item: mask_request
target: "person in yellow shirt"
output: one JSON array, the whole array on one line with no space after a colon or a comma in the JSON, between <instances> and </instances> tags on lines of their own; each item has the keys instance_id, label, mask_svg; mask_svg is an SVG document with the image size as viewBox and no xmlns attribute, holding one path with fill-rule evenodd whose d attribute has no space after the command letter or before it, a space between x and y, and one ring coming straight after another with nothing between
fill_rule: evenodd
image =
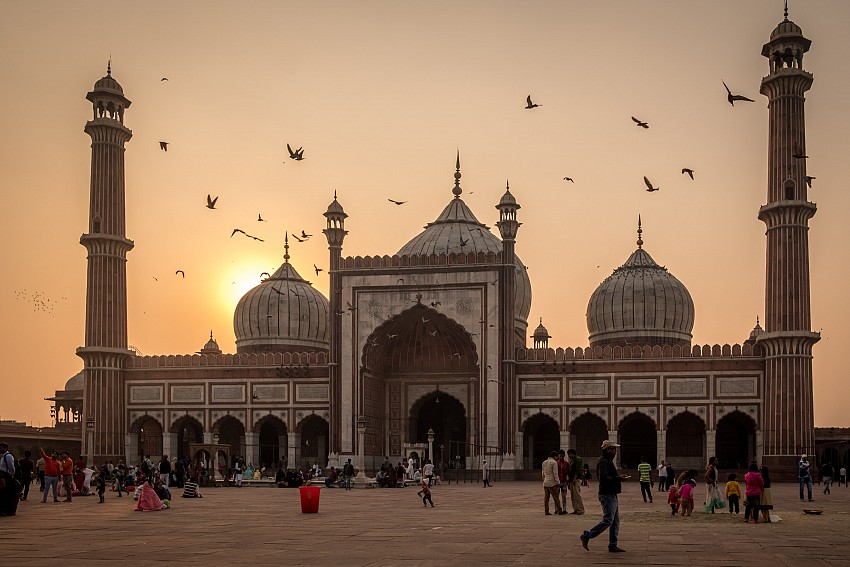
<instances>
[{"instance_id":1,"label":"person in yellow shirt","mask_svg":"<svg viewBox=\"0 0 850 567\"><path fill-rule=\"evenodd\" d=\"M726 497L729 503L729 508L730 514L733 513L740 514L739 504L741 493L740 485L737 481L735 472L728 475L728 481L726 485Z\"/></svg>"}]
</instances>

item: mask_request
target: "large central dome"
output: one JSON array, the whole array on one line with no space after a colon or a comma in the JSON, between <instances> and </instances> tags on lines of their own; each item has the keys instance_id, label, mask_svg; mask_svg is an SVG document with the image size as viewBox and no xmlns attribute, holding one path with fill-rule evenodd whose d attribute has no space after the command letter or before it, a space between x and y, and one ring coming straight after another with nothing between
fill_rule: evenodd
<instances>
[{"instance_id":1,"label":"large central dome","mask_svg":"<svg viewBox=\"0 0 850 567\"><path fill-rule=\"evenodd\" d=\"M599 285L590 298L587 310L587 323L591 346L691 345L694 320L694 307L692 299L686 287L663 267L658 265L642 247L643 243L639 236L638 247L624 263Z\"/></svg>"},{"instance_id":2,"label":"large central dome","mask_svg":"<svg viewBox=\"0 0 850 567\"><path fill-rule=\"evenodd\" d=\"M461 192L458 182L453 191L455 196L443 210L436 220L426 225L424 230L399 249L397 255L420 255L480 252L489 252L500 253L502 249L502 241L491 232L489 228L478 220L460 196ZM515 320L517 334L524 345L531 304L531 283L524 265L517 256L515 262L516 285ZM460 177L459 172L454 175L458 181Z\"/></svg>"}]
</instances>

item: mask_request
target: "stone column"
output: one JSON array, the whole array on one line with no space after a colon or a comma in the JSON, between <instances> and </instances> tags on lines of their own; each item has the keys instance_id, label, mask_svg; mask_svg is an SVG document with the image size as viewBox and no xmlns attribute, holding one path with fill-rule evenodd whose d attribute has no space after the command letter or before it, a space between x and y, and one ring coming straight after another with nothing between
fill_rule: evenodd
<instances>
[{"instance_id":1,"label":"stone column","mask_svg":"<svg viewBox=\"0 0 850 567\"><path fill-rule=\"evenodd\" d=\"M716 456L716 430L712 429L707 429L705 434L706 436L706 449L705 462L707 463L708 459L713 456Z\"/></svg>"},{"instance_id":2,"label":"stone column","mask_svg":"<svg viewBox=\"0 0 850 567\"><path fill-rule=\"evenodd\" d=\"M618 433L617 429L612 431L610 429L608 432L608 439L614 442L615 443L617 443ZM619 459L619 451L616 457L615 456L614 462L615 466L620 466L618 465Z\"/></svg>"},{"instance_id":3,"label":"stone column","mask_svg":"<svg viewBox=\"0 0 850 567\"><path fill-rule=\"evenodd\" d=\"M162 438L163 454L168 456L170 461L171 457L177 456L177 434L169 432L162 432Z\"/></svg>"},{"instance_id":4,"label":"stone column","mask_svg":"<svg viewBox=\"0 0 850 567\"><path fill-rule=\"evenodd\" d=\"M665 453L666 455L666 430L661 430L657 432L657 445L656 466L660 464L661 460L666 460Z\"/></svg>"},{"instance_id":5,"label":"stone column","mask_svg":"<svg viewBox=\"0 0 850 567\"><path fill-rule=\"evenodd\" d=\"M257 439L258 435L255 433L246 433L244 438L245 442L245 458L246 464L250 464L254 466L259 466L257 461L258 455Z\"/></svg>"},{"instance_id":6,"label":"stone column","mask_svg":"<svg viewBox=\"0 0 850 567\"><path fill-rule=\"evenodd\" d=\"M288 437L289 445L287 455L287 461L285 466L290 467L295 467L300 456L300 450L299 452L301 437L300 433L291 433Z\"/></svg>"},{"instance_id":7,"label":"stone column","mask_svg":"<svg viewBox=\"0 0 850 567\"><path fill-rule=\"evenodd\" d=\"M560 449L562 449L566 452L571 446L570 444L571 438L569 431L560 431Z\"/></svg>"},{"instance_id":8,"label":"stone column","mask_svg":"<svg viewBox=\"0 0 850 567\"><path fill-rule=\"evenodd\" d=\"M125 460L125 465L138 465L138 438L136 434L129 433L125 435L125 447L126 451Z\"/></svg>"}]
</instances>

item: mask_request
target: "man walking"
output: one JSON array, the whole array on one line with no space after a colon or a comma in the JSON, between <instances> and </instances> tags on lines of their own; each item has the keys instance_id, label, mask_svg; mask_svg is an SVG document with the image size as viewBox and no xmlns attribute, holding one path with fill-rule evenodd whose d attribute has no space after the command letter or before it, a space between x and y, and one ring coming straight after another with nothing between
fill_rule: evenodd
<instances>
[{"instance_id":1,"label":"man walking","mask_svg":"<svg viewBox=\"0 0 850 567\"><path fill-rule=\"evenodd\" d=\"M823 483L823 494L831 494L831 485L833 481L834 473L834 469L830 462L826 462L821 468L821 471Z\"/></svg>"},{"instance_id":2,"label":"man walking","mask_svg":"<svg viewBox=\"0 0 850 567\"><path fill-rule=\"evenodd\" d=\"M839 486L840 488L842 481L844 484L846 489L847 485L847 479L846 477L847 473L846 468L842 466L839 471Z\"/></svg>"},{"instance_id":3,"label":"man walking","mask_svg":"<svg viewBox=\"0 0 850 567\"><path fill-rule=\"evenodd\" d=\"M491 487L490 478L490 472L489 465L485 459L482 463L482 471L483 487Z\"/></svg>"},{"instance_id":4,"label":"man walking","mask_svg":"<svg viewBox=\"0 0 850 567\"><path fill-rule=\"evenodd\" d=\"M639 466L638 464L639 479L642 497L644 502L646 503L648 498L649 503L652 503L651 482L651 472L652 468L650 464L646 461L645 457L641 456Z\"/></svg>"},{"instance_id":5,"label":"man walking","mask_svg":"<svg viewBox=\"0 0 850 567\"><path fill-rule=\"evenodd\" d=\"M23 458L19 460L19 463L21 470L23 489L21 500L26 501L28 497L30 486L32 482L35 463L31 458L32 454L30 450L25 450Z\"/></svg>"},{"instance_id":6,"label":"man walking","mask_svg":"<svg viewBox=\"0 0 850 567\"><path fill-rule=\"evenodd\" d=\"M158 465L158 469L161 482L166 488L169 486L170 476L172 471L172 467L167 455L163 455Z\"/></svg>"},{"instance_id":7,"label":"man walking","mask_svg":"<svg viewBox=\"0 0 850 567\"><path fill-rule=\"evenodd\" d=\"M559 485L558 478L558 466L556 460L558 455L557 451L551 451L549 458L542 463L542 475L544 491L544 509L545 515L551 515L549 508L549 501L551 496L554 501L554 505L556 510L556 515L561 515L563 512L558 496L558 489Z\"/></svg>"},{"instance_id":8,"label":"man walking","mask_svg":"<svg viewBox=\"0 0 850 567\"><path fill-rule=\"evenodd\" d=\"M344 485L346 490L351 490L351 486L352 478L354 475L354 467L349 458L343 466L343 475Z\"/></svg>"},{"instance_id":9,"label":"man walking","mask_svg":"<svg viewBox=\"0 0 850 567\"><path fill-rule=\"evenodd\" d=\"M812 487L813 488L810 468L811 468L810 464L807 459L807 455L803 454L798 464L799 485L800 485L799 493L801 502L804 501L804 486L808 487L807 488L808 501L813 502Z\"/></svg>"},{"instance_id":10,"label":"man walking","mask_svg":"<svg viewBox=\"0 0 850 567\"><path fill-rule=\"evenodd\" d=\"M657 468L658 474L658 491L663 492L667 491L667 467L663 458Z\"/></svg>"},{"instance_id":11,"label":"man walking","mask_svg":"<svg viewBox=\"0 0 850 567\"><path fill-rule=\"evenodd\" d=\"M577 515L583 515L585 511L581 494L582 477L584 473L584 467L583 460L577 455L577 451L571 448L567 452L567 456L569 464L568 477L568 485L570 496L571 505L573 509L572 514Z\"/></svg>"},{"instance_id":12,"label":"man walking","mask_svg":"<svg viewBox=\"0 0 850 567\"><path fill-rule=\"evenodd\" d=\"M618 495L621 491L622 480L629 478L628 475L619 475L613 461L616 456L619 445L612 441L606 439L602 444L602 454L597 463L597 478L599 486L598 496L603 512L603 516L600 522L580 535L580 540L583 548L589 552L588 542L608 529L609 533L608 552L623 552L624 550L618 547L619 515L618 510Z\"/></svg>"}]
</instances>

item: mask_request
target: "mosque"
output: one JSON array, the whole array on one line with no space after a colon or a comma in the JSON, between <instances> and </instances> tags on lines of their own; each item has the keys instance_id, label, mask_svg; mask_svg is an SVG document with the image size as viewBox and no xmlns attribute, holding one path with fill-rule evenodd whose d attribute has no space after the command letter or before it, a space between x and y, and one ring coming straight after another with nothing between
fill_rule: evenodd
<instances>
[{"instance_id":1,"label":"mosque","mask_svg":"<svg viewBox=\"0 0 850 567\"><path fill-rule=\"evenodd\" d=\"M590 295L586 316L590 344L577 348L555 348L542 321L529 333L532 284L514 245L521 236L521 205L508 187L497 204L496 232L479 220L462 198L460 158L443 211L393 255L344 257L346 212L336 194L324 213L329 254L329 298L306 281L291 264L287 241L281 267L242 297L234 311L235 354L222 353L212 335L197 354L141 356L128 349L126 260L134 244L125 231L124 145L133 135L123 122L131 103L109 70L87 95L94 112L84 129L92 139L89 229L80 239L88 254L85 344L77 350L85 369L52 399L64 405L77 404L83 453L99 462L107 458L136 464L143 455L202 455L226 461L242 454L247 462L338 465L349 459L371 472L385 459L415 454L446 467L477 468L483 459L509 476L536 469L554 447L575 447L581 456L597 456L603 438L621 442L620 464L633 467L643 454L654 464L664 458L681 467L703 468L708 456L717 455L721 467L738 468L753 460L787 471L802 453L813 454L812 349L820 336L811 331L808 224L817 207L807 199L806 160L793 157L805 148L804 96L814 79L801 65L811 43L785 15L762 49L770 68L760 85L769 107L768 183L765 202L756 215L766 226L766 287L763 323L722 345L692 345L695 308L686 286L649 254L638 226L635 250L623 249L624 261Z\"/></svg>"}]
</instances>

